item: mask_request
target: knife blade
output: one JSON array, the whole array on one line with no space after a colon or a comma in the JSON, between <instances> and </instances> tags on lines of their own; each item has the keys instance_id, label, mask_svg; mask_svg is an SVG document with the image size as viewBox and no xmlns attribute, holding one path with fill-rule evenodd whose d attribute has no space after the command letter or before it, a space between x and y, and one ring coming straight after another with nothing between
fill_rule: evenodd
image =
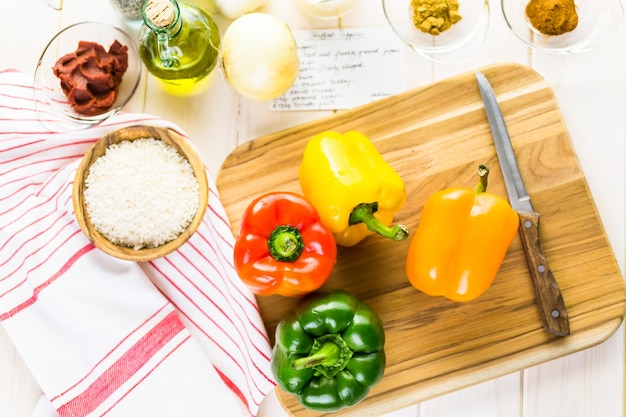
<instances>
[{"instance_id":1,"label":"knife blade","mask_svg":"<svg viewBox=\"0 0 626 417\"><path fill-rule=\"evenodd\" d=\"M520 224L518 230L530 276L534 287L535 299L539 309L544 329L548 332L558 336L566 336L570 334L569 319L561 291L540 246L539 233L539 223L540 215L534 210L530 197L525 188L503 116L494 92L487 78L480 72L475 73L494 141L497 155L501 168L511 206L519 214Z\"/></svg>"}]
</instances>

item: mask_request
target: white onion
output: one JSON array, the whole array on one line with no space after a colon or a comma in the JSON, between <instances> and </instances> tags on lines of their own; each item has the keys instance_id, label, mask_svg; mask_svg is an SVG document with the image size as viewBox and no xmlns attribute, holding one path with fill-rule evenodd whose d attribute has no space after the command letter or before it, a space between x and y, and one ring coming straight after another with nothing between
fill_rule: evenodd
<instances>
[{"instance_id":1,"label":"white onion","mask_svg":"<svg viewBox=\"0 0 626 417\"><path fill-rule=\"evenodd\" d=\"M227 29L221 41L221 63L225 79L235 90L243 96L255 100L270 100L278 97L286 93L296 80L299 69L299 60L296 42L288 25L275 16L263 13L250 13L237 18Z\"/></svg>"},{"instance_id":2,"label":"white onion","mask_svg":"<svg viewBox=\"0 0 626 417\"><path fill-rule=\"evenodd\" d=\"M218 13L219 11L216 6L214 0L186 0L187 2L195 5L199 7L206 12L210 14Z\"/></svg>"},{"instance_id":3,"label":"white onion","mask_svg":"<svg viewBox=\"0 0 626 417\"><path fill-rule=\"evenodd\" d=\"M247 13L251 12L260 7L266 4L267 0L212 0L221 14L231 19L235 19Z\"/></svg>"}]
</instances>

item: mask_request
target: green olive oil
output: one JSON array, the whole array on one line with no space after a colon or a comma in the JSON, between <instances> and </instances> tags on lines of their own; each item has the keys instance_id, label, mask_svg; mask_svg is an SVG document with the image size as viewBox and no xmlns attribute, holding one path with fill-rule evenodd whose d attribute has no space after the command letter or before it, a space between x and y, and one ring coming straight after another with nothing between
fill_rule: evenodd
<instances>
[{"instance_id":1,"label":"green olive oil","mask_svg":"<svg viewBox=\"0 0 626 417\"><path fill-rule=\"evenodd\" d=\"M139 38L139 49L141 58L149 72L155 77L162 89L171 94L178 95L193 95L204 91L210 86L214 69L218 62L220 39L219 30L211 16L194 5L173 0L149 0L144 4L143 13L144 23L141 28Z\"/></svg>"}]
</instances>

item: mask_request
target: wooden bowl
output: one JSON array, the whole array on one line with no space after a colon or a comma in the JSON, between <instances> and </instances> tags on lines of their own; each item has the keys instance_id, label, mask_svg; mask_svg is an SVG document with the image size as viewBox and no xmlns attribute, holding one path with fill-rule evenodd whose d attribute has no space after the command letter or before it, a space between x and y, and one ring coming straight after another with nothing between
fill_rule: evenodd
<instances>
[{"instance_id":1,"label":"wooden bowl","mask_svg":"<svg viewBox=\"0 0 626 417\"><path fill-rule=\"evenodd\" d=\"M164 256L180 247L196 230L202 221L208 202L208 182L203 162L195 149L187 140L172 129L150 126L131 126L114 131L104 136L96 142L84 156L79 165L74 179L72 200L76 218L79 225L85 235L97 248L110 255L121 259L140 262L154 259ZM159 139L172 146L184 157L189 161L199 186L200 196L198 208L192 220L185 230L175 239L155 248L147 248L135 249L114 244L97 231L91 222L85 206L84 196L85 182L92 164L102 155L110 145L126 140L133 140L142 138L152 138Z\"/></svg>"}]
</instances>

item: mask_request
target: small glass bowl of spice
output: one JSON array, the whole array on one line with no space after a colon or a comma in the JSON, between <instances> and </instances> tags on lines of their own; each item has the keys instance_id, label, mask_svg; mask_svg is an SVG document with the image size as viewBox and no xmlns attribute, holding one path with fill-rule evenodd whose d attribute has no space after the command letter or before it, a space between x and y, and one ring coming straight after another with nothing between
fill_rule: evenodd
<instances>
[{"instance_id":1,"label":"small glass bowl of spice","mask_svg":"<svg viewBox=\"0 0 626 417\"><path fill-rule=\"evenodd\" d=\"M383 7L385 15L392 29L411 49L436 62L451 63L465 62L477 55L483 43L488 29L490 12L488 0L383 0Z\"/></svg>"},{"instance_id":2,"label":"small glass bowl of spice","mask_svg":"<svg viewBox=\"0 0 626 417\"><path fill-rule=\"evenodd\" d=\"M624 20L624 11L620 0L501 0L502 10L506 23L514 34L529 46L535 49L552 53L576 53L588 51L606 42L621 30Z\"/></svg>"}]
</instances>

